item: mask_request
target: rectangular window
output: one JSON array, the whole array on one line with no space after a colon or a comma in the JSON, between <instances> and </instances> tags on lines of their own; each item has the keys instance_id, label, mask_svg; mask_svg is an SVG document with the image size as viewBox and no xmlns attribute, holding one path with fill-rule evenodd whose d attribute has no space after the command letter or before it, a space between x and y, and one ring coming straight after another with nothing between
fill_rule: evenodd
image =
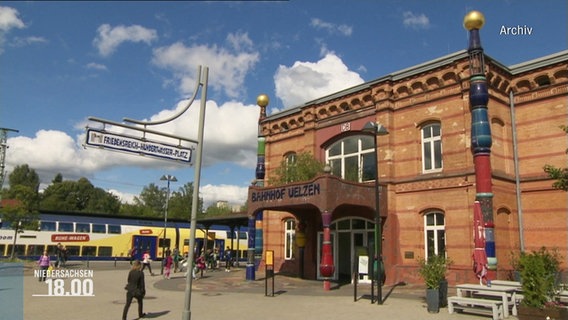
<instances>
[{"instance_id":1,"label":"rectangular window","mask_svg":"<svg viewBox=\"0 0 568 320\"><path fill-rule=\"evenodd\" d=\"M80 252L80 246L66 246L67 251L67 255L68 257L73 256L78 256Z\"/></svg>"},{"instance_id":2,"label":"rectangular window","mask_svg":"<svg viewBox=\"0 0 568 320\"><path fill-rule=\"evenodd\" d=\"M74 232L73 222L59 222L58 232Z\"/></svg>"},{"instance_id":3,"label":"rectangular window","mask_svg":"<svg viewBox=\"0 0 568 320\"><path fill-rule=\"evenodd\" d=\"M121 234L121 229L120 225L108 225L108 233L111 234Z\"/></svg>"},{"instance_id":4,"label":"rectangular window","mask_svg":"<svg viewBox=\"0 0 568 320\"><path fill-rule=\"evenodd\" d=\"M57 246L55 245L48 245L47 244L46 249L49 255L55 255L57 250Z\"/></svg>"},{"instance_id":5,"label":"rectangular window","mask_svg":"<svg viewBox=\"0 0 568 320\"><path fill-rule=\"evenodd\" d=\"M106 233L106 225L102 224L93 224L92 227L92 232L95 233Z\"/></svg>"},{"instance_id":6,"label":"rectangular window","mask_svg":"<svg viewBox=\"0 0 568 320\"><path fill-rule=\"evenodd\" d=\"M83 246L82 248L81 255L84 256L96 256L96 246Z\"/></svg>"},{"instance_id":7,"label":"rectangular window","mask_svg":"<svg viewBox=\"0 0 568 320\"><path fill-rule=\"evenodd\" d=\"M43 245L28 245L28 251L27 255L31 255L33 256L38 255L42 255L45 246Z\"/></svg>"},{"instance_id":8,"label":"rectangular window","mask_svg":"<svg viewBox=\"0 0 568 320\"><path fill-rule=\"evenodd\" d=\"M371 181L375 180L376 176L375 172L376 170L376 154L373 152L369 153L362 154L362 182Z\"/></svg>"},{"instance_id":9,"label":"rectangular window","mask_svg":"<svg viewBox=\"0 0 568 320\"><path fill-rule=\"evenodd\" d=\"M76 232L85 233L89 233L91 232L90 228L90 224L88 223L76 223Z\"/></svg>"},{"instance_id":10,"label":"rectangular window","mask_svg":"<svg viewBox=\"0 0 568 320\"><path fill-rule=\"evenodd\" d=\"M286 260L294 259L295 255L294 256L295 248L295 235L296 221L292 219L289 219L285 221L285 257Z\"/></svg>"},{"instance_id":11,"label":"rectangular window","mask_svg":"<svg viewBox=\"0 0 568 320\"><path fill-rule=\"evenodd\" d=\"M15 247L15 251L14 251L16 256L21 256L25 255L25 251L26 247L25 245L18 245L18 243ZM9 244L8 247L7 255L11 255L13 246L12 244Z\"/></svg>"},{"instance_id":12,"label":"rectangular window","mask_svg":"<svg viewBox=\"0 0 568 320\"><path fill-rule=\"evenodd\" d=\"M56 223L52 221L41 221L40 226L40 230L43 231L56 231Z\"/></svg>"},{"instance_id":13,"label":"rectangular window","mask_svg":"<svg viewBox=\"0 0 568 320\"><path fill-rule=\"evenodd\" d=\"M438 172L442 169L443 165L442 158L442 151L441 128L440 124L436 123L437 124L431 124L423 127L421 131L422 135L422 165L424 173L434 172Z\"/></svg>"},{"instance_id":14,"label":"rectangular window","mask_svg":"<svg viewBox=\"0 0 568 320\"><path fill-rule=\"evenodd\" d=\"M99 252L98 256L104 257L108 257L112 256L112 247L108 246L102 246L100 247L99 248Z\"/></svg>"}]
</instances>

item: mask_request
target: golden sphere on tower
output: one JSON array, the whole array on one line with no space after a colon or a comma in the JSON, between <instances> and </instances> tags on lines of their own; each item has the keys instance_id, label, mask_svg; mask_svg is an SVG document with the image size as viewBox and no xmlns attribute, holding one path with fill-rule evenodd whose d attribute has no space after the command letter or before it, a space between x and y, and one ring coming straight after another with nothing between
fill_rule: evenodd
<instances>
[{"instance_id":1,"label":"golden sphere on tower","mask_svg":"<svg viewBox=\"0 0 568 320\"><path fill-rule=\"evenodd\" d=\"M465 29L469 30L476 29L480 29L484 26L485 20L484 16L481 12L477 11L470 11L464 18L464 20L463 24L465 28Z\"/></svg>"},{"instance_id":2,"label":"golden sphere on tower","mask_svg":"<svg viewBox=\"0 0 568 320\"><path fill-rule=\"evenodd\" d=\"M269 103L269 98L266 94L262 94L257 97L257 105L261 107L266 107Z\"/></svg>"}]
</instances>

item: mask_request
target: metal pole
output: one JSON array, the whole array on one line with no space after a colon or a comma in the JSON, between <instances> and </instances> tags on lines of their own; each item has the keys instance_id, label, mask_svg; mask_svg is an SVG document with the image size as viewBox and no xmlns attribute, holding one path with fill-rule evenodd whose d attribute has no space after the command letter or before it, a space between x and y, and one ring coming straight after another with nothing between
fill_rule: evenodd
<instances>
[{"instance_id":1,"label":"metal pole","mask_svg":"<svg viewBox=\"0 0 568 320\"><path fill-rule=\"evenodd\" d=\"M199 79L203 79L202 84L202 90L198 133L197 156L195 164L194 181L194 187L192 201L191 224L188 254L188 266L191 266L194 259L194 249L196 233L197 215L197 211L199 199L199 191L201 172L201 168L203 144L203 140L205 116L205 111L207 95L208 72L208 68L204 66L203 71L203 78L199 72ZM192 282L192 273L189 269L186 276L185 301L184 310L182 314L182 320L191 320L191 304Z\"/></svg>"},{"instance_id":2,"label":"metal pole","mask_svg":"<svg viewBox=\"0 0 568 320\"><path fill-rule=\"evenodd\" d=\"M164 263L165 255L166 241L167 223L168 209L170 190L170 176L168 175L169 176L165 176L167 181L167 191L165 208L164 219L164 230L163 234L162 251L161 276L164 272Z\"/></svg>"},{"instance_id":3,"label":"metal pole","mask_svg":"<svg viewBox=\"0 0 568 320\"><path fill-rule=\"evenodd\" d=\"M379 166L378 164L379 156L377 148L377 140L379 136L375 135L374 140L374 145L376 157L375 166L376 164L375 173L375 239L375 258L377 261L377 266L375 271L377 275L377 302L380 306L383 303L382 298L382 220L379 208L380 204L379 185Z\"/></svg>"}]
</instances>

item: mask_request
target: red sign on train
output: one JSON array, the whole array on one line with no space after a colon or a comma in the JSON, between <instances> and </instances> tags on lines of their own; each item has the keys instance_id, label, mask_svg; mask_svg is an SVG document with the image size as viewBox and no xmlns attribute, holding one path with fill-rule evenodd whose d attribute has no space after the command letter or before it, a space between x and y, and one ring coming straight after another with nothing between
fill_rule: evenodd
<instances>
[{"instance_id":1,"label":"red sign on train","mask_svg":"<svg viewBox=\"0 0 568 320\"><path fill-rule=\"evenodd\" d=\"M153 234L152 229L140 229L139 232L141 234Z\"/></svg>"},{"instance_id":2,"label":"red sign on train","mask_svg":"<svg viewBox=\"0 0 568 320\"><path fill-rule=\"evenodd\" d=\"M82 242L89 241L90 239L88 234L55 234L51 235L51 241L54 242Z\"/></svg>"}]
</instances>

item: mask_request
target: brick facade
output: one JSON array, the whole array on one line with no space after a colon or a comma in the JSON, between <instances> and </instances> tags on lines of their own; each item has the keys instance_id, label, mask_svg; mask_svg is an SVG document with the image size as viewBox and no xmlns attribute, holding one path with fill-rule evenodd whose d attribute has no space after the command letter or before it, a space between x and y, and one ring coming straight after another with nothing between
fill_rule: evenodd
<instances>
[{"instance_id":1,"label":"brick facade","mask_svg":"<svg viewBox=\"0 0 568 320\"><path fill-rule=\"evenodd\" d=\"M424 213L431 209L444 213L447 255L454 261L449 279L450 283L475 280L472 268L473 234L473 203L476 196L473 157L470 147L471 116L469 108L469 74L467 53L463 51L400 71L262 119L260 133L266 137L266 166L267 178L289 152L311 152L318 160L325 161L325 148L338 138L359 132L367 121L377 121L388 129L389 135L378 137L379 181L386 186L381 195L385 211L383 250L388 284L419 281L416 270L417 258L425 256ZM521 236L526 250L533 250L543 246L558 248L564 259L562 268L568 268L568 204L566 192L552 189L552 182L543 171L544 164L566 167L568 142L560 126L567 125L568 109L568 50L514 66L506 67L486 55L487 75L490 97L488 109L493 141L491 160L496 252L498 262L497 277L506 279L510 270L510 253L519 251ZM321 211L332 208L310 200L303 206L293 205L273 206L269 203L251 202L251 193L259 191L251 186L248 205L250 215L263 209L264 250L274 250L277 271L298 272L297 260L283 260L284 218L293 218L306 221L305 277L314 279L317 272L317 232L321 230ZM440 172L424 174L422 170L421 126L433 121L441 123L443 168ZM372 219L374 206L364 209L350 203L334 211L333 220L348 216ZM340 203L354 194L336 191L322 194Z\"/></svg>"}]
</instances>

